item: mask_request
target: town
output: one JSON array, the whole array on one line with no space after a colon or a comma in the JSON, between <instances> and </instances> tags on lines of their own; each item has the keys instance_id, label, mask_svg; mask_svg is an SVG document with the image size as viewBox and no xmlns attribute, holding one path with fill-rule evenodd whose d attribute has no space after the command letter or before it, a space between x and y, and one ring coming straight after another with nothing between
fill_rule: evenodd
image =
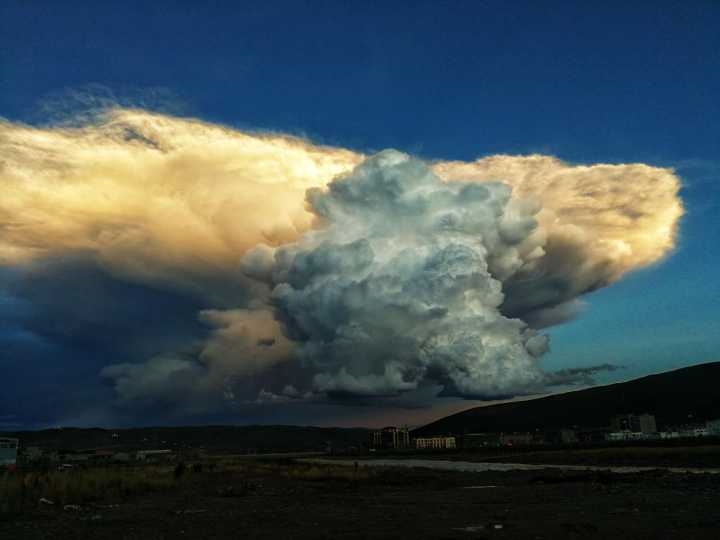
<instances>
[{"instance_id":1,"label":"town","mask_svg":"<svg viewBox=\"0 0 720 540\"><path fill-rule=\"evenodd\" d=\"M646 441L656 441L672 439L692 439L710 437L720 437L720 419L674 427L659 431L654 414L625 414L614 416L607 427L595 428L572 427L559 429L537 430L533 432L500 432L449 434L426 437L413 437L410 428L389 426L371 433L370 451L411 449L418 450L443 450L523 446L552 446L588 443Z\"/></svg>"},{"instance_id":2,"label":"town","mask_svg":"<svg viewBox=\"0 0 720 540\"><path fill-rule=\"evenodd\" d=\"M214 448L191 442L182 443L177 440L137 439L124 440L122 432L111 432L107 444L83 446L83 440L74 443L72 448L64 448L61 443L28 443L17 437L0 437L0 465L11 469L19 467L27 468L52 467L62 470L70 470L77 467L131 464L149 464L202 461L207 455L232 454L256 455L266 453L280 454L298 452L311 454L354 455L383 452L446 452L501 448L564 447L590 445L623 445L669 441L688 441L720 438L720 419L671 427L659 431L654 414L628 414L612 416L607 427L593 428L575 426L524 432L469 432L417 436L408 426L390 426L377 430L355 430L354 439L339 441L318 439L314 444L303 441L294 444L290 442L281 448L272 446L261 448L229 442L224 448ZM362 432L369 433L366 442L358 440Z\"/></svg>"}]
</instances>

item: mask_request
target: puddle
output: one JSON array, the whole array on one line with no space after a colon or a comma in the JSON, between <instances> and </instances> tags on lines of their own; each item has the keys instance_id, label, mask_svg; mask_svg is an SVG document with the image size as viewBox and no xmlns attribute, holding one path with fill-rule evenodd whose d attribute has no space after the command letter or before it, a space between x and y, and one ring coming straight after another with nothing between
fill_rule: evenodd
<instances>
[{"instance_id":1,"label":"puddle","mask_svg":"<svg viewBox=\"0 0 720 540\"><path fill-rule=\"evenodd\" d=\"M390 467L415 467L439 470L474 472L539 471L550 469L566 471L601 471L622 474L626 474L655 471L663 471L681 474L720 474L720 468L664 467L630 466L595 466L573 465L478 462L439 460L404 459L336 460L332 459L300 459L301 462L320 464L329 464L353 466L358 462L361 466Z\"/></svg>"}]
</instances>

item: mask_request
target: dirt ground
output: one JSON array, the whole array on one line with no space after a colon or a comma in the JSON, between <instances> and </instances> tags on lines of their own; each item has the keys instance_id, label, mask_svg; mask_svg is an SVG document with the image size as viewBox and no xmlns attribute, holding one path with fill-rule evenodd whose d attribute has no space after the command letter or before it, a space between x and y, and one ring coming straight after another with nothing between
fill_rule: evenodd
<instances>
[{"instance_id":1,"label":"dirt ground","mask_svg":"<svg viewBox=\"0 0 720 540\"><path fill-rule=\"evenodd\" d=\"M606 538L621 539L720 539L720 476L653 473L617 475L606 473L564 473L556 471L469 474L415 469L409 470L387 469L364 476L361 467L356 479L290 464L275 464L222 472L191 473L173 490L66 509L59 506L40 506L27 513L0 519L0 539L134 539L141 540L186 538L329 539L342 538L525 539Z\"/></svg>"}]
</instances>

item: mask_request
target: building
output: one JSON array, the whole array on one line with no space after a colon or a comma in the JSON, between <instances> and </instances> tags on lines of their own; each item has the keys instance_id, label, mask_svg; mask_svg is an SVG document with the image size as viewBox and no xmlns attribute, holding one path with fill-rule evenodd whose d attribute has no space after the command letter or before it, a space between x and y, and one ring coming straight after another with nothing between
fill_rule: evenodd
<instances>
[{"instance_id":1,"label":"building","mask_svg":"<svg viewBox=\"0 0 720 540\"><path fill-rule=\"evenodd\" d=\"M95 463L109 463L112 461L114 453L111 449L96 449L94 453L90 459Z\"/></svg>"},{"instance_id":2,"label":"building","mask_svg":"<svg viewBox=\"0 0 720 540\"><path fill-rule=\"evenodd\" d=\"M635 433L644 433L646 434L658 432L655 417L649 414L642 414L638 415L634 414L624 414L613 417L611 424L612 432L623 432L627 431Z\"/></svg>"},{"instance_id":3,"label":"building","mask_svg":"<svg viewBox=\"0 0 720 540\"><path fill-rule=\"evenodd\" d=\"M609 430L605 427L587 427L585 428L580 428L576 430L576 436L579 443L591 444L604 442L606 439L606 435Z\"/></svg>"},{"instance_id":4,"label":"building","mask_svg":"<svg viewBox=\"0 0 720 540\"><path fill-rule=\"evenodd\" d=\"M554 445L572 444L578 442L578 437L576 431L572 429L562 428L564 429L550 430L544 432L543 443Z\"/></svg>"},{"instance_id":5,"label":"building","mask_svg":"<svg viewBox=\"0 0 720 540\"><path fill-rule=\"evenodd\" d=\"M549 444L550 445L573 444L578 442L578 433L573 429L562 428L558 429L547 430L543 432L537 431L532 433L528 432L492 433L469 433L462 436L462 444L463 448L482 448L506 446L523 446ZM599 439L604 441L604 436Z\"/></svg>"},{"instance_id":6,"label":"building","mask_svg":"<svg viewBox=\"0 0 720 540\"><path fill-rule=\"evenodd\" d=\"M501 433L500 436L500 442L501 446L523 446L530 445L534 444L534 438L533 434L529 433Z\"/></svg>"},{"instance_id":7,"label":"building","mask_svg":"<svg viewBox=\"0 0 720 540\"><path fill-rule=\"evenodd\" d=\"M376 431L372 432L371 439L371 448L380 449L402 449L410 447L410 442L409 429L406 427L396 427L390 426Z\"/></svg>"},{"instance_id":8,"label":"building","mask_svg":"<svg viewBox=\"0 0 720 540\"><path fill-rule=\"evenodd\" d=\"M479 448L496 447L500 446L500 435L497 433L468 433L462 436L462 444L463 448Z\"/></svg>"},{"instance_id":9,"label":"building","mask_svg":"<svg viewBox=\"0 0 720 540\"><path fill-rule=\"evenodd\" d=\"M25 448L24 453L24 459L30 462L34 462L42 460L44 456L44 452L42 448L36 446L33 446Z\"/></svg>"},{"instance_id":10,"label":"building","mask_svg":"<svg viewBox=\"0 0 720 540\"><path fill-rule=\"evenodd\" d=\"M66 452L62 457L62 461L68 463L72 463L76 464L89 462L93 455L93 454L85 452Z\"/></svg>"},{"instance_id":11,"label":"building","mask_svg":"<svg viewBox=\"0 0 720 540\"><path fill-rule=\"evenodd\" d=\"M706 422L706 427L707 431L710 436L720 436L720 419L716 419L714 420L710 420Z\"/></svg>"},{"instance_id":12,"label":"building","mask_svg":"<svg viewBox=\"0 0 720 540\"><path fill-rule=\"evenodd\" d=\"M448 437L427 437L414 439L415 448L420 449L456 449L456 439L452 436Z\"/></svg>"},{"instance_id":13,"label":"building","mask_svg":"<svg viewBox=\"0 0 720 540\"><path fill-rule=\"evenodd\" d=\"M0 438L0 467L15 467L17 460L17 453L19 445L19 440L15 438L4 438Z\"/></svg>"}]
</instances>

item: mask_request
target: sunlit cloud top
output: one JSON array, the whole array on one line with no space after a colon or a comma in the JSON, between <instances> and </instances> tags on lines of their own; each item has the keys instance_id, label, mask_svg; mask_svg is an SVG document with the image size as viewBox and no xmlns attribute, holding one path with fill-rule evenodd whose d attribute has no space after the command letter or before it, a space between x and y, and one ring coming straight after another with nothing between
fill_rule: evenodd
<instances>
[{"instance_id":1,"label":"sunlit cloud top","mask_svg":"<svg viewBox=\"0 0 720 540\"><path fill-rule=\"evenodd\" d=\"M314 216L305 209L305 190L322 186L359 163L365 156L347 149L315 145L305 140L277 134L252 134L209 123L128 109L114 109L99 115L94 122L78 127L39 128L8 122L0 123L0 177L4 186L0 206L0 260L7 264L68 250L92 250L102 262L131 275L152 275L191 269L227 267L235 265L243 252L261 242L276 245L292 240L310 227ZM611 280L635 268L653 263L673 248L682 205L678 197L679 182L672 170L640 164L572 166L550 156L515 156L497 155L470 162L435 162L433 168L439 176L448 180L502 181L513 187L515 197L534 199L543 205L539 218L543 235L577 239L595 252L595 256L612 266Z\"/></svg>"}]
</instances>

